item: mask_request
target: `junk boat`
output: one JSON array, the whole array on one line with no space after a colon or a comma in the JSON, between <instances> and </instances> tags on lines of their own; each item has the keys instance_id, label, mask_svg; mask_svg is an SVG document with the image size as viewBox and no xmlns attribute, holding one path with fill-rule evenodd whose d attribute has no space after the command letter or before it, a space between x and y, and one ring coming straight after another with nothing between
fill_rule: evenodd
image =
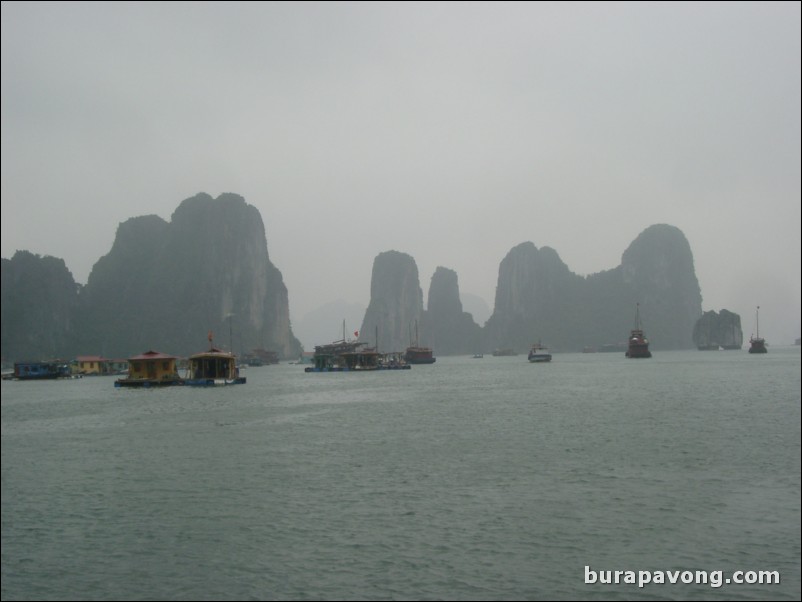
<instances>
[{"instance_id":1,"label":"junk boat","mask_svg":"<svg viewBox=\"0 0 802 602\"><path fill-rule=\"evenodd\" d=\"M629 358L651 358L652 355L649 349L649 344L648 339L644 335L639 315L639 303L636 307L636 317L635 326L631 331L628 341L628 348L625 355Z\"/></svg>"}]
</instances>

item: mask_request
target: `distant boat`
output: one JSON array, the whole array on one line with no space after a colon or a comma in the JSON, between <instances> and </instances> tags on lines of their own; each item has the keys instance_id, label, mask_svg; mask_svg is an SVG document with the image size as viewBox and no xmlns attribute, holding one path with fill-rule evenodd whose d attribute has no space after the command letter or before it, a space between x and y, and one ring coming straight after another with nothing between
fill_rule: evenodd
<instances>
[{"instance_id":1,"label":"distant boat","mask_svg":"<svg viewBox=\"0 0 802 602\"><path fill-rule=\"evenodd\" d=\"M759 306L757 306L756 313L756 336L750 337L750 347L748 352L754 354L763 354L767 353L766 343L765 339L760 337L759 332Z\"/></svg>"},{"instance_id":2,"label":"distant boat","mask_svg":"<svg viewBox=\"0 0 802 602\"><path fill-rule=\"evenodd\" d=\"M625 355L629 358L651 358L652 355L649 349L649 344L648 340L645 336L642 327L639 315L639 303L636 307L636 318L634 327L631 331L628 341L628 348Z\"/></svg>"},{"instance_id":3,"label":"distant boat","mask_svg":"<svg viewBox=\"0 0 802 602\"><path fill-rule=\"evenodd\" d=\"M415 339L406 350L404 356L405 361L409 364L430 364L435 363L436 359L433 355L433 350L428 347L423 347L419 345L418 336L418 324L416 320L415 327Z\"/></svg>"},{"instance_id":4,"label":"distant boat","mask_svg":"<svg viewBox=\"0 0 802 602\"><path fill-rule=\"evenodd\" d=\"M240 384L246 384L246 378L240 375L240 370L236 363L235 354L215 348L212 343L212 335L210 331L208 338L210 345L209 350L190 356L186 379L184 379L184 384L190 386L210 386Z\"/></svg>"},{"instance_id":5,"label":"distant boat","mask_svg":"<svg viewBox=\"0 0 802 602\"><path fill-rule=\"evenodd\" d=\"M320 372L339 372L409 369L412 367L397 353L381 354L377 349L368 347L368 343L355 340L347 340L345 336L345 324L343 324L343 339L329 344L316 346L312 360L313 366L305 367L305 372L309 373Z\"/></svg>"},{"instance_id":6,"label":"distant boat","mask_svg":"<svg viewBox=\"0 0 802 602\"><path fill-rule=\"evenodd\" d=\"M552 358L552 354L548 353L548 348L542 345L539 341L538 343L533 344L529 352L528 357L529 362L533 363L537 363L550 362Z\"/></svg>"},{"instance_id":7,"label":"distant boat","mask_svg":"<svg viewBox=\"0 0 802 602\"><path fill-rule=\"evenodd\" d=\"M412 346L407 348L404 354L405 361L410 364L431 364L436 362L436 358L433 356L433 352L432 348Z\"/></svg>"},{"instance_id":8,"label":"distant boat","mask_svg":"<svg viewBox=\"0 0 802 602\"><path fill-rule=\"evenodd\" d=\"M396 354L381 354L374 348L369 348L365 342L341 340L325 345L316 346L313 358L313 366L305 367L305 372L309 373L318 372L335 372L368 371L400 369L408 369L412 367Z\"/></svg>"}]
</instances>

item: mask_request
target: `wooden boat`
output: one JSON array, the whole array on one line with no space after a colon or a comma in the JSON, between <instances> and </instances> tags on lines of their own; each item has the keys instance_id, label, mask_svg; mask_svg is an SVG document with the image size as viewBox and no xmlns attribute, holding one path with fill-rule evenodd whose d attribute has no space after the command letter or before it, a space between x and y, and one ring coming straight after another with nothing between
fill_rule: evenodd
<instances>
[{"instance_id":1,"label":"wooden boat","mask_svg":"<svg viewBox=\"0 0 802 602\"><path fill-rule=\"evenodd\" d=\"M400 354L381 354L374 348L367 347L368 343L363 342L342 340L325 345L316 346L313 358L313 366L305 367L305 372L309 373L316 372L341 372L410 369L410 365L404 361Z\"/></svg>"},{"instance_id":2,"label":"wooden boat","mask_svg":"<svg viewBox=\"0 0 802 602\"><path fill-rule=\"evenodd\" d=\"M751 354L763 354L767 353L766 343L765 339L760 337L759 332L759 306L756 307L756 335L750 337L750 347L748 351Z\"/></svg>"},{"instance_id":3,"label":"wooden boat","mask_svg":"<svg viewBox=\"0 0 802 602\"><path fill-rule=\"evenodd\" d=\"M412 368L400 352L392 353L379 353L377 347L368 347L368 343L346 339L345 323L343 323L343 339L329 344L316 346L312 359L313 366L306 367L304 372L340 372L408 369ZM356 331L354 336L359 336Z\"/></svg>"},{"instance_id":4,"label":"wooden boat","mask_svg":"<svg viewBox=\"0 0 802 602\"><path fill-rule=\"evenodd\" d=\"M418 335L418 325L416 320L415 329L415 339L406 350L404 356L405 361L409 364L431 364L436 362L436 359L433 355L433 350L428 347L419 346Z\"/></svg>"},{"instance_id":5,"label":"wooden boat","mask_svg":"<svg viewBox=\"0 0 802 602\"><path fill-rule=\"evenodd\" d=\"M417 347L413 346L407 348L404 355L405 361L409 364L431 364L436 362L436 359L433 355L433 351L431 348L423 347Z\"/></svg>"},{"instance_id":6,"label":"wooden boat","mask_svg":"<svg viewBox=\"0 0 802 602\"><path fill-rule=\"evenodd\" d=\"M628 348L626 352L626 357L635 359L640 358L651 358L652 355L649 349L649 341L645 336L642 327L639 315L639 303L636 307L636 318L634 327L631 331L628 341Z\"/></svg>"}]
</instances>

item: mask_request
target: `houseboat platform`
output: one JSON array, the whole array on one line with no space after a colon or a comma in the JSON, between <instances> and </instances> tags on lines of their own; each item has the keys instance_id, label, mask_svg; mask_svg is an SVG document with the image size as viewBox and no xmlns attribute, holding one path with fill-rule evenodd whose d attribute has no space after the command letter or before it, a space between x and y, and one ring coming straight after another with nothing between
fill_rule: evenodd
<instances>
[{"instance_id":1,"label":"houseboat platform","mask_svg":"<svg viewBox=\"0 0 802 602\"><path fill-rule=\"evenodd\" d=\"M126 378L128 379L119 379L115 381L114 385L116 388L125 387L135 387L144 388L170 386L181 386L185 384L183 379L178 378L150 379Z\"/></svg>"},{"instance_id":2,"label":"houseboat platform","mask_svg":"<svg viewBox=\"0 0 802 602\"><path fill-rule=\"evenodd\" d=\"M383 370L404 370L411 369L410 364L405 361L402 353L380 353L373 348L368 348L364 342L342 340L326 345L316 346L312 365L303 370L308 373L323 372L363 372Z\"/></svg>"}]
</instances>

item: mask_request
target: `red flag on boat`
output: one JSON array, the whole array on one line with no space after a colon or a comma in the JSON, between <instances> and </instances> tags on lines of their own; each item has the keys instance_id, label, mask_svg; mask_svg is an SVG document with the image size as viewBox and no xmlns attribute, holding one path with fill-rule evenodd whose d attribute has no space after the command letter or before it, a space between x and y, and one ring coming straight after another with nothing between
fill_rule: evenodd
<instances>
[{"instance_id":1,"label":"red flag on boat","mask_svg":"<svg viewBox=\"0 0 802 602\"><path fill-rule=\"evenodd\" d=\"M359 334L358 331L354 331L354 334L355 338L358 338Z\"/></svg>"}]
</instances>

